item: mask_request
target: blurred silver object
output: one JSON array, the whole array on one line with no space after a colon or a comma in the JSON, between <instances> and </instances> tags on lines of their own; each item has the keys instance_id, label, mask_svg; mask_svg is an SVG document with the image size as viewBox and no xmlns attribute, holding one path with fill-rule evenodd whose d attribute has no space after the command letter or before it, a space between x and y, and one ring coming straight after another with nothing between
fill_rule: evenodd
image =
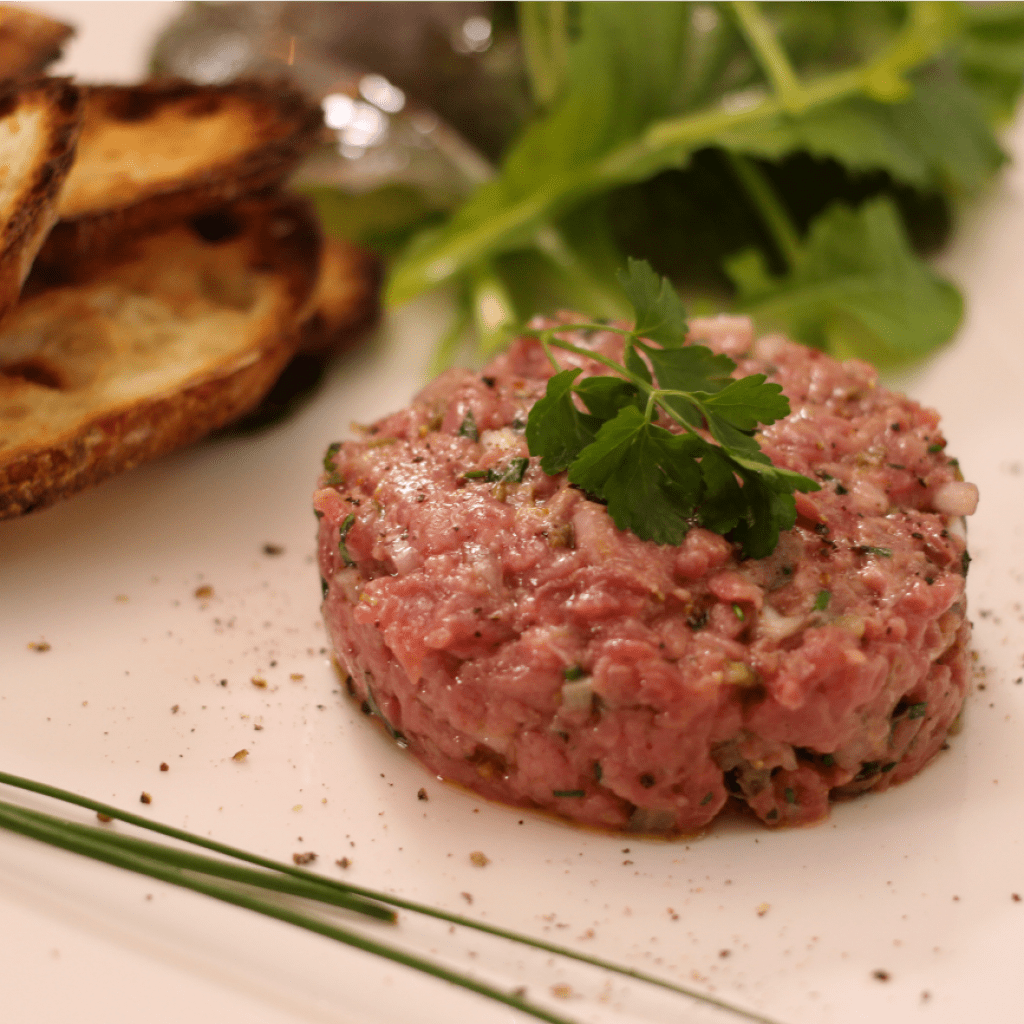
<instances>
[{"instance_id":1,"label":"blurred silver object","mask_svg":"<svg viewBox=\"0 0 1024 1024\"><path fill-rule=\"evenodd\" d=\"M300 171L300 181L337 186L347 192L361 193L388 182L417 186L433 205L448 209L493 173L489 159L499 152L527 110L526 89L520 67L516 33L496 26L493 13L505 7L482 2L454 3L213 2L192 4L158 41L153 54L153 70L209 84L241 76L287 77L323 106L326 141Z\"/></svg>"}]
</instances>

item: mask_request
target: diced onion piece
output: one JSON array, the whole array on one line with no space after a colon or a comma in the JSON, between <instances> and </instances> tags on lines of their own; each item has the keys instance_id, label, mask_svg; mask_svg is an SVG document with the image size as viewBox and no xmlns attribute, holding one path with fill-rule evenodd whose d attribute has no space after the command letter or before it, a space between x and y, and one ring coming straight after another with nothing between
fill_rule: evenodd
<instances>
[{"instance_id":1,"label":"diced onion piece","mask_svg":"<svg viewBox=\"0 0 1024 1024\"><path fill-rule=\"evenodd\" d=\"M636 807L632 813L629 822L629 830L634 832L647 833L663 833L669 831L675 823L675 813L670 810Z\"/></svg>"},{"instance_id":2,"label":"diced onion piece","mask_svg":"<svg viewBox=\"0 0 1024 1024\"><path fill-rule=\"evenodd\" d=\"M937 512L951 516L966 516L974 513L978 505L979 494L977 486L967 482L954 481L945 484L938 488L933 497L933 507Z\"/></svg>"},{"instance_id":3,"label":"diced onion piece","mask_svg":"<svg viewBox=\"0 0 1024 1024\"><path fill-rule=\"evenodd\" d=\"M739 686L747 686L754 685L757 681L756 675L750 667L743 662L737 661L727 661L724 677L726 683Z\"/></svg>"},{"instance_id":4,"label":"diced onion piece","mask_svg":"<svg viewBox=\"0 0 1024 1024\"><path fill-rule=\"evenodd\" d=\"M849 632L858 638L863 637L866 626L864 619L857 615L849 614L841 615L834 619L832 624Z\"/></svg>"},{"instance_id":5,"label":"diced onion piece","mask_svg":"<svg viewBox=\"0 0 1024 1024\"><path fill-rule=\"evenodd\" d=\"M565 683L562 687L562 710L570 711L579 710L589 710L592 703L593 693L590 678L586 677L575 681Z\"/></svg>"},{"instance_id":6,"label":"diced onion piece","mask_svg":"<svg viewBox=\"0 0 1024 1024\"><path fill-rule=\"evenodd\" d=\"M947 527L949 534L962 540L966 541L967 530L965 518L961 517L955 517L950 520Z\"/></svg>"},{"instance_id":7,"label":"diced onion piece","mask_svg":"<svg viewBox=\"0 0 1024 1024\"><path fill-rule=\"evenodd\" d=\"M784 616L767 604L761 610L758 622L758 631L761 636L774 641L779 641L795 633L800 627L804 620L804 615Z\"/></svg>"}]
</instances>

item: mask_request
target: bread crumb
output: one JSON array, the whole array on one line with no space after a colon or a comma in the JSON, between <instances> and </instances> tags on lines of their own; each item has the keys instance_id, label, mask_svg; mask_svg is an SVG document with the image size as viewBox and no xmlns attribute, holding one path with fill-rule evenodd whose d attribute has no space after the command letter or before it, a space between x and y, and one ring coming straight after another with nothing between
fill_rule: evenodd
<instances>
[{"instance_id":1,"label":"bread crumb","mask_svg":"<svg viewBox=\"0 0 1024 1024\"><path fill-rule=\"evenodd\" d=\"M147 805L152 803L152 799L151 795L147 792L143 791L140 796L140 802Z\"/></svg>"},{"instance_id":2,"label":"bread crumb","mask_svg":"<svg viewBox=\"0 0 1024 1024\"><path fill-rule=\"evenodd\" d=\"M757 906L756 911L759 916L765 916L770 909L770 903L764 902Z\"/></svg>"},{"instance_id":3,"label":"bread crumb","mask_svg":"<svg viewBox=\"0 0 1024 1024\"><path fill-rule=\"evenodd\" d=\"M490 863L490 859L481 851L474 851L470 853L469 858L472 864L477 867L481 868L485 867Z\"/></svg>"},{"instance_id":4,"label":"bread crumb","mask_svg":"<svg viewBox=\"0 0 1024 1024\"><path fill-rule=\"evenodd\" d=\"M351 865L351 860L347 857L343 857L335 861L336 865L344 869L348 869Z\"/></svg>"},{"instance_id":5,"label":"bread crumb","mask_svg":"<svg viewBox=\"0 0 1024 1024\"><path fill-rule=\"evenodd\" d=\"M244 749L239 750L232 755L232 758L234 761L241 762L245 761L248 756L249 752L248 750L243 748Z\"/></svg>"},{"instance_id":6,"label":"bread crumb","mask_svg":"<svg viewBox=\"0 0 1024 1024\"><path fill-rule=\"evenodd\" d=\"M196 588L193 595L198 599L203 600L211 598L214 593L213 587L209 585L203 585Z\"/></svg>"},{"instance_id":7,"label":"bread crumb","mask_svg":"<svg viewBox=\"0 0 1024 1024\"><path fill-rule=\"evenodd\" d=\"M307 865L316 861L318 855L314 852L309 851L305 852L301 852L293 853L292 857L293 863L299 866Z\"/></svg>"},{"instance_id":8,"label":"bread crumb","mask_svg":"<svg viewBox=\"0 0 1024 1024\"><path fill-rule=\"evenodd\" d=\"M50 644L45 640L41 640L39 641L35 641L29 642L27 646L29 650L32 650L38 653L46 652L52 649Z\"/></svg>"},{"instance_id":9,"label":"bread crumb","mask_svg":"<svg viewBox=\"0 0 1024 1024\"><path fill-rule=\"evenodd\" d=\"M267 682L264 678L254 676L251 680L252 685L257 688L261 689L265 689L267 686Z\"/></svg>"}]
</instances>

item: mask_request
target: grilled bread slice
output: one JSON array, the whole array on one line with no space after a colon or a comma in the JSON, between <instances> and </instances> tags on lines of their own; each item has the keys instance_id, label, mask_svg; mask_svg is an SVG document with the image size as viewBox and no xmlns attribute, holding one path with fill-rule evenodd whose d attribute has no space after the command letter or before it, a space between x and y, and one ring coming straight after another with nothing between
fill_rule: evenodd
<instances>
[{"instance_id":1,"label":"grilled bread slice","mask_svg":"<svg viewBox=\"0 0 1024 1024\"><path fill-rule=\"evenodd\" d=\"M20 6L0 5L0 79L13 78L40 71L49 63L59 57L64 43L74 34L72 27Z\"/></svg>"},{"instance_id":2,"label":"grilled bread slice","mask_svg":"<svg viewBox=\"0 0 1024 1024\"><path fill-rule=\"evenodd\" d=\"M22 83L0 82L0 318L16 302L22 284L40 247L56 219L58 193L70 168L81 123L80 91L64 79L39 79Z\"/></svg>"},{"instance_id":3,"label":"grilled bread slice","mask_svg":"<svg viewBox=\"0 0 1024 1024\"><path fill-rule=\"evenodd\" d=\"M239 81L213 87L173 80L155 80L134 86L99 86L84 88L85 115L77 156L60 198L59 223L39 258L46 263L60 263L69 249L95 254L127 233L152 230L280 182L315 142L322 126L322 113L295 90L282 84Z\"/></svg>"},{"instance_id":4,"label":"grilled bread slice","mask_svg":"<svg viewBox=\"0 0 1024 1024\"><path fill-rule=\"evenodd\" d=\"M318 279L303 322L302 350L306 352L320 354L335 353L347 347L361 331L372 323L379 311L379 290L382 273L380 262L373 254L343 239L324 238Z\"/></svg>"},{"instance_id":5,"label":"grilled bread slice","mask_svg":"<svg viewBox=\"0 0 1024 1024\"><path fill-rule=\"evenodd\" d=\"M116 258L76 260L34 271L21 301L0 330L0 519L39 509L118 472L194 440L242 415L261 399L300 344L301 321L317 278L320 246L319 227L306 202L295 198L263 195L129 242Z\"/></svg>"}]
</instances>

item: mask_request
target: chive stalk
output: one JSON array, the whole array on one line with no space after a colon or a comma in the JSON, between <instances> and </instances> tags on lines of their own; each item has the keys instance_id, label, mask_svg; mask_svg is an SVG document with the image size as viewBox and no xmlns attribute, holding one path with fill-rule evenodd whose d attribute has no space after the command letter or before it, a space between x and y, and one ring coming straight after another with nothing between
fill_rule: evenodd
<instances>
[{"instance_id":1,"label":"chive stalk","mask_svg":"<svg viewBox=\"0 0 1024 1024\"><path fill-rule=\"evenodd\" d=\"M693 989L599 958L385 893L323 877L299 867L248 852L43 783L0 771L0 783L87 809L107 819L118 820L266 870L256 871L213 858L63 819L0 800L0 827L51 845L204 894L283 921L422 972L504 1004L549 1024L575 1024L569 1019L528 1002L514 992L508 993L415 955L252 894L246 887L284 893L344 908L386 922L395 920L390 906L471 929L666 989L757 1024L778 1024L770 1018Z\"/></svg>"}]
</instances>

